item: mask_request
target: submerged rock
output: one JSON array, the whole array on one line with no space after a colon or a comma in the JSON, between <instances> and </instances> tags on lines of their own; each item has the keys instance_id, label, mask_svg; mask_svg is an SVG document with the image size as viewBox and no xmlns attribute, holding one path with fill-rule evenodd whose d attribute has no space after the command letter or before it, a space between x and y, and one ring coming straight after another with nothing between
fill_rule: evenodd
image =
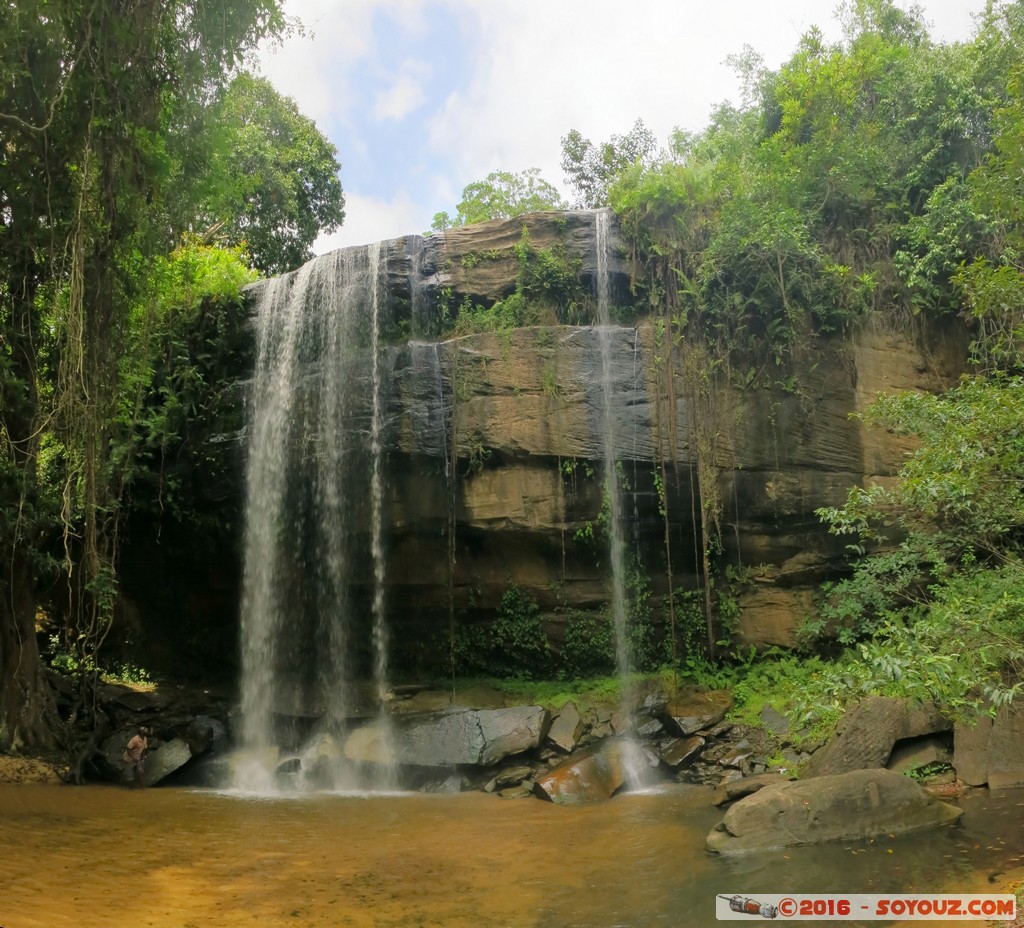
<instances>
[{"instance_id":1,"label":"submerged rock","mask_svg":"<svg viewBox=\"0 0 1024 928\"><path fill-rule=\"evenodd\" d=\"M961 816L962 810L932 797L917 783L905 776L885 769L871 769L784 783L761 790L739 801L726 812L723 822L710 832L707 839L708 850L731 854L848 839L861 839L884 834L902 834L953 822Z\"/></svg>"}]
</instances>

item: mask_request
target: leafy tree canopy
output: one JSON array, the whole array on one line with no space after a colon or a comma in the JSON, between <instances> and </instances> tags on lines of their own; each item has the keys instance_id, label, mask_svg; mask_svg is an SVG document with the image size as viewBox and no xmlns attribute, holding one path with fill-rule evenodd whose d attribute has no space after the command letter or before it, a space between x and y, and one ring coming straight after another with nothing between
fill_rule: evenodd
<instances>
[{"instance_id":1,"label":"leafy tree canopy","mask_svg":"<svg viewBox=\"0 0 1024 928\"><path fill-rule=\"evenodd\" d=\"M494 219L512 218L530 212L554 209L566 209L567 205L555 187L541 176L539 168L529 168L520 172L494 171L483 180L468 184L463 190L455 218L451 218L447 212L436 213L431 227L435 231L442 231L453 226L462 226Z\"/></svg>"},{"instance_id":2,"label":"leafy tree canopy","mask_svg":"<svg viewBox=\"0 0 1024 928\"><path fill-rule=\"evenodd\" d=\"M604 143L596 145L573 128L561 141L562 151L561 165L571 189L576 193L575 206L587 208L601 208L609 205L609 188L630 167L638 164L645 165L652 163L657 153L657 143L653 134L639 118L625 135L614 134Z\"/></svg>"},{"instance_id":3,"label":"leafy tree canopy","mask_svg":"<svg viewBox=\"0 0 1024 928\"><path fill-rule=\"evenodd\" d=\"M193 231L214 230L218 240L230 245L245 244L254 266L268 275L292 270L312 257L312 245L320 231L333 232L344 220L344 203L336 149L309 118L302 115L292 99L279 94L266 79L242 72L225 87L204 113L200 139L193 130L178 142L183 155L179 167L183 180L189 171L187 158L206 145L207 155L193 179L191 202L179 205L191 211L177 222Z\"/></svg>"}]
</instances>

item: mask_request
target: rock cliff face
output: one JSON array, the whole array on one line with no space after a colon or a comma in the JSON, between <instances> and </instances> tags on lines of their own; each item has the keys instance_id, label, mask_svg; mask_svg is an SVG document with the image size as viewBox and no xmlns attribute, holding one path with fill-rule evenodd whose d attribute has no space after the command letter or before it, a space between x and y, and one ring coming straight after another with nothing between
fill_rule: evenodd
<instances>
[{"instance_id":1,"label":"rock cliff face","mask_svg":"<svg viewBox=\"0 0 1024 928\"><path fill-rule=\"evenodd\" d=\"M531 249L549 249L576 261L582 293L596 292L594 213L548 213L383 243L386 420L387 608L401 662L414 667L426 640L447 630L450 591L460 624L492 618L503 593L513 581L538 601L557 644L567 608L599 606L609 598L605 552L589 539L600 520L602 501L603 414L600 349L594 328L551 324L438 340L442 313L469 302L487 305L516 291L525 230ZM881 391L942 389L960 374L966 353L966 334L952 325L941 331L911 331L875 321L842 338L810 338L783 382L746 391L724 386L715 397L714 458L722 504L723 560L754 568L755 579L741 594L740 638L756 645L793 644L795 628L814 608L809 586L835 570L844 542L828 536L814 510L842 502L850 486L892 476L911 447L905 439L863 428L855 416ZM665 544L667 533L676 589L696 589L698 569L693 439L697 416L682 387L684 373L678 355L667 357L649 320L612 331L612 401L618 457L628 488L623 506L629 548L649 576L655 596L666 591ZM614 227L609 271L613 306L629 306L629 267ZM367 598L372 576L367 556L355 556L352 569ZM654 474L665 460L666 531ZM448 528L455 525L454 562L448 554ZM249 301L255 314L261 297L258 284ZM369 389L365 409L355 410L356 423L369 415Z\"/></svg>"}]
</instances>

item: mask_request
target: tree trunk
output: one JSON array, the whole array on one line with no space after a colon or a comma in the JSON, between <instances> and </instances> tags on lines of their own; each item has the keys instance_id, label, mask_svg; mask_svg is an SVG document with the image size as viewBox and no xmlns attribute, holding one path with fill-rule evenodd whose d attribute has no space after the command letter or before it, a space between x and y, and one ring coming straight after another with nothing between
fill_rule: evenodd
<instances>
[{"instance_id":1,"label":"tree trunk","mask_svg":"<svg viewBox=\"0 0 1024 928\"><path fill-rule=\"evenodd\" d=\"M22 550L15 550L0 566L0 678L0 750L15 751L25 748L41 750L55 747L56 741L57 715L52 692L44 675L36 639L34 586L27 559Z\"/></svg>"}]
</instances>

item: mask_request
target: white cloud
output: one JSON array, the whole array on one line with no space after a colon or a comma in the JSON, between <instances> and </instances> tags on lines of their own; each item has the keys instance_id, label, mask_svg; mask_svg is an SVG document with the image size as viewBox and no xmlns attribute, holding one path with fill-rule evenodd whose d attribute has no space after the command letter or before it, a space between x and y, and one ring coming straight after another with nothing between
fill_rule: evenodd
<instances>
[{"instance_id":1,"label":"white cloud","mask_svg":"<svg viewBox=\"0 0 1024 928\"><path fill-rule=\"evenodd\" d=\"M289 39L278 48L271 46L264 47L260 58L263 71L280 92L296 100L301 111L323 128L334 122L346 122L347 107L358 81L352 73L356 65L371 54L373 0L350 0L343 9L333 0L289 0L286 6L286 15L300 19L306 35Z\"/></svg>"},{"instance_id":2,"label":"white cloud","mask_svg":"<svg viewBox=\"0 0 1024 928\"><path fill-rule=\"evenodd\" d=\"M639 116L663 143L676 125L694 131L704 126L713 107L727 98L739 103L738 81L724 59L748 44L764 56L767 66L776 67L791 55L800 36L813 25L820 25L828 37L838 38L839 30L828 5L806 0L726 0L702 5L676 0L648 0L624 8L618 0L564 0L541 7L518 0L448 0L478 22L472 83L449 96L432 121L429 137L434 150L461 174L461 185L497 169L519 170L536 165L551 182L561 184L560 139L573 127L595 142L628 130ZM936 22L936 38L967 38L971 32L971 19L961 0L925 0L926 16Z\"/></svg>"},{"instance_id":3,"label":"white cloud","mask_svg":"<svg viewBox=\"0 0 1024 928\"><path fill-rule=\"evenodd\" d=\"M334 249L351 245L360 245L425 231L429 226L430 218L424 218L422 209L403 191L398 191L391 200L386 201L346 191L346 221L336 233L319 236L313 246L316 254L321 254Z\"/></svg>"},{"instance_id":4,"label":"white cloud","mask_svg":"<svg viewBox=\"0 0 1024 928\"><path fill-rule=\"evenodd\" d=\"M749 43L773 69L791 55L800 36L812 25L820 25L831 39L840 33L831 11L837 0L723 0L698 5L694 0L646 0L625 6L616 0L393 0L288 0L287 14L301 17L316 38L290 41L282 52L266 57L266 71L280 90L292 96L338 146L348 204L346 225L334 240L348 245L422 230L435 210L452 209L462 187L496 169L517 170L538 166L547 180L562 186L560 139L573 127L595 142L628 130L639 116L663 143L675 126L697 131L706 124L712 107L727 98L739 101L738 81L723 60ZM444 99L425 98L424 78L443 71L436 57L441 51L419 40L443 9L457 32L443 53L466 62L466 78ZM985 0L922 0L937 40L967 39L972 33L971 8L981 9ZM357 153L374 150L385 127L392 147L396 129L411 134L399 141L407 166L394 177L358 176L369 169ZM381 44L397 34L408 44L409 60L389 73L382 72ZM373 188L376 198L355 193Z\"/></svg>"},{"instance_id":5,"label":"white cloud","mask_svg":"<svg viewBox=\"0 0 1024 928\"><path fill-rule=\"evenodd\" d=\"M375 97L374 115L379 120L401 120L424 103L426 98L423 88L423 82L429 73L429 69L424 62L408 61L403 64L401 72L386 90L379 92Z\"/></svg>"}]
</instances>

